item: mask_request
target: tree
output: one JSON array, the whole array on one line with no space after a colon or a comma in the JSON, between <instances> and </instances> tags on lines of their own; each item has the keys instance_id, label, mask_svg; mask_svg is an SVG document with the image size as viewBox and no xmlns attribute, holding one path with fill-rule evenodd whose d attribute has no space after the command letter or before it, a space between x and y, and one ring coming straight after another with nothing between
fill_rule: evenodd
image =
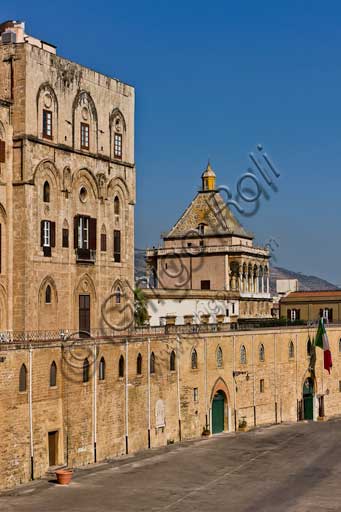
<instances>
[{"instance_id":1,"label":"tree","mask_svg":"<svg viewBox=\"0 0 341 512\"><path fill-rule=\"evenodd\" d=\"M146 323L149 317L147 307L147 301L142 289L138 288L135 288L134 293L134 314L135 324L137 327L142 326Z\"/></svg>"}]
</instances>

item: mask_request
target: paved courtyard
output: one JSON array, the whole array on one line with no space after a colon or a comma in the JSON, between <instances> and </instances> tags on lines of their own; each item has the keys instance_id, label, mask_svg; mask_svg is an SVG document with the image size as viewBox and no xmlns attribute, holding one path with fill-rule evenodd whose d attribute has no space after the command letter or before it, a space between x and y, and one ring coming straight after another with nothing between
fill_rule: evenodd
<instances>
[{"instance_id":1,"label":"paved courtyard","mask_svg":"<svg viewBox=\"0 0 341 512\"><path fill-rule=\"evenodd\" d=\"M4 512L65 512L140 512L144 511L197 512L232 512L277 511L294 512L341 511L341 419L320 423L303 423L262 428L246 433L220 435L209 439L185 443L143 453L133 457L125 457L112 463L77 472L70 487L58 486L52 483L40 482L24 487L10 495L0 496L0 510Z\"/></svg>"}]
</instances>

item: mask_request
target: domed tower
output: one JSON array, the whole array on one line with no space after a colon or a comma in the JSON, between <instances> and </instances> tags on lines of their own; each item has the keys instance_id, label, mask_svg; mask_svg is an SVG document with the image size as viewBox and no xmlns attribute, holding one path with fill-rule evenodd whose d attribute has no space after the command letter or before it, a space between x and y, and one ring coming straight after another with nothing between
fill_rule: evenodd
<instances>
[{"instance_id":1,"label":"domed tower","mask_svg":"<svg viewBox=\"0 0 341 512\"><path fill-rule=\"evenodd\" d=\"M202 191L215 191L216 179L216 175L213 170L209 162L208 162L206 170L203 173L201 177L202 179Z\"/></svg>"}]
</instances>

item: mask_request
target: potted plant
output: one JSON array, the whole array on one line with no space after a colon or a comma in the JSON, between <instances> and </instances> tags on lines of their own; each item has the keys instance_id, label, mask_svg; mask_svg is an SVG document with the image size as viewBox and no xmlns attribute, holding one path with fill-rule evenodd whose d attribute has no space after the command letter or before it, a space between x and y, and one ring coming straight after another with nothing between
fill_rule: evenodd
<instances>
[{"instance_id":1,"label":"potted plant","mask_svg":"<svg viewBox=\"0 0 341 512\"><path fill-rule=\"evenodd\" d=\"M240 419L239 422L238 430L241 431L246 432L247 430L247 422L245 417L244 417Z\"/></svg>"},{"instance_id":2,"label":"potted plant","mask_svg":"<svg viewBox=\"0 0 341 512\"><path fill-rule=\"evenodd\" d=\"M56 471L57 483L61 485L68 485L72 479L73 471L70 469L64 468L66 469L60 469Z\"/></svg>"},{"instance_id":3,"label":"potted plant","mask_svg":"<svg viewBox=\"0 0 341 512\"><path fill-rule=\"evenodd\" d=\"M208 437L209 435L210 437L210 431L208 427L207 426L203 428L202 436Z\"/></svg>"}]
</instances>

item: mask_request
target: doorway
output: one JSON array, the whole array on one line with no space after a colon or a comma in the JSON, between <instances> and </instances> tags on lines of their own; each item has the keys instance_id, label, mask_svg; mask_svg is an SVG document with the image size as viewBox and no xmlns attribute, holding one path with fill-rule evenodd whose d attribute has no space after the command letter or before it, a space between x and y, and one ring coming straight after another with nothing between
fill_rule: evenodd
<instances>
[{"instance_id":1,"label":"doorway","mask_svg":"<svg viewBox=\"0 0 341 512\"><path fill-rule=\"evenodd\" d=\"M48 433L48 440L49 460L49 467L54 466L57 464L57 460L58 440L58 431L53 431Z\"/></svg>"},{"instance_id":2,"label":"doorway","mask_svg":"<svg viewBox=\"0 0 341 512\"><path fill-rule=\"evenodd\" d=\"M212 403L212 433L215 434L223 432L225 428L225 395L222 391L218 391L214 396Z\"/></svg>"},{"instance_id":3,"label":"doorway","mask_svg":"<svg viewBox=\"0 0 341 512\"><path fill-rule=\"evenodd\" d=\"M312 378L308 377L305 381L303 387L303 399L304 419L307 420L313 420L314 415L313 414L313 408L314 388L314 384Z\"/></svg>"},{"instance_id":4,"label":"doorway","mask_svg":"<svg viewBox=\"0 0 341 512\"><path fill-rule=\"evenodd\" d=\"M90 335L90 295L79 295L79 326L80 336L82 337L86 337Z\"/></svg>"}]
</instances>

